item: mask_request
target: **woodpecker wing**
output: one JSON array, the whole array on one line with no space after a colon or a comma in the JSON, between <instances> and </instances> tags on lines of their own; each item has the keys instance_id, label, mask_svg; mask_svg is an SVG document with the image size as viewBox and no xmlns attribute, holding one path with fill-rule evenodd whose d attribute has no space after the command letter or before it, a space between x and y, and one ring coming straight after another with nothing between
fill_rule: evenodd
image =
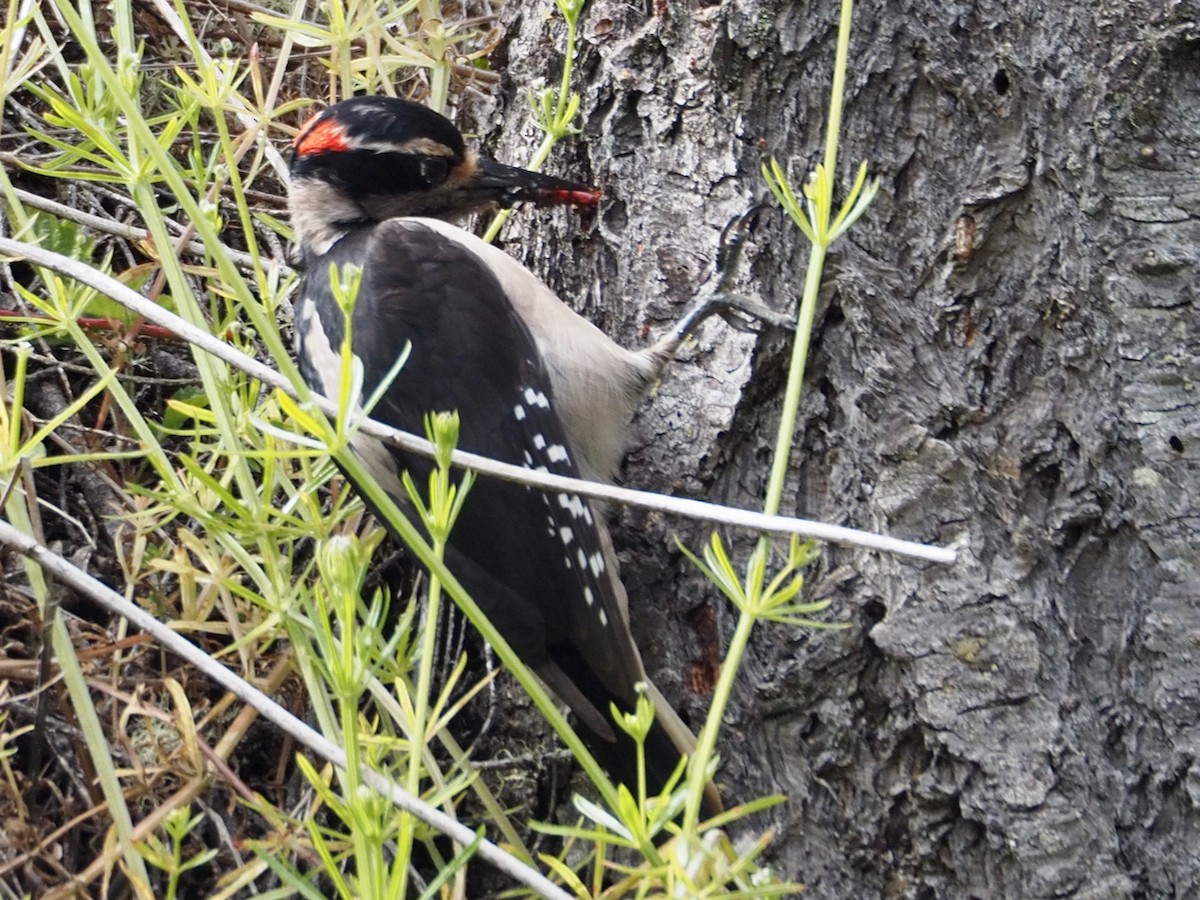
<instances>
[{"instance_id":1,"label":"woodpecker wing","mask_svg":"<svg viewBox=\"0 0 1200 900\"><path fill-rule=\"evenodd\" d=\"M366 396L388 373L407 342L412 342L411 356L373 411L374 418L419 434L426 412L458 410L461 448L519 465L578 476L536 346L491 269L466 245L414 219L395 219L347 235L317 262L306 278L297 321L305 379L324 392L332 394L332 348L340 346L344 327L329 285L329 263L353 263L364 268L352 323L353 350L362 363ZM603 525L587 499L571 493L547 494L485 477L476 482L450 539L449 565L487 615L523 659L602 737L612 740L607 698L628 709L636 698L633 687L646 676L628 627ZM365 439L355 446L383 486L403 502L398 473L407 468L421 485L432 463Z\"/></svg>"}]
</instances>

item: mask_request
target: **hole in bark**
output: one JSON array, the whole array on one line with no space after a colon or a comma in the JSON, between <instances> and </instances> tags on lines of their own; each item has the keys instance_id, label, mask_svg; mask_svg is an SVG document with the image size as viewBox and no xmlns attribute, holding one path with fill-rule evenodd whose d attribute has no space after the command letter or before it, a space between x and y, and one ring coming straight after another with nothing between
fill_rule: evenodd
<instances>
[{"instance_id":1,"label":"hole in bark","mask_svg":"<svg viewBox=\"0 0 1200 900\"><path fill-rule=\"evenodd\" d=\"M1168 440L1171 449L1177 453L1181 453L1185 450L1183 441L1176 435L1171 435Z\"/></svg>"},{"instance_id":2,"label":"hole in bark","mask_svg":"<svg viewBox=\"0 0 1200 900\"><path fill-rule=\"evenodd\" d=\"M960 431L960 425L956 422L951 422L943 427L938 429L934 432L934 436L937 440L944 441L950 441L954 439Z\"/></svg>"},{"instance_id":3,"label":"hole in bark","mask_svg":"<svg viewBox=\"0 0 1200 900\"><path fill-rule=\"evenodd\" d=\"M628 216L626 204L620 199L612 198L602 213L608 228L617 233L624 231L628 224Z\"/></svg>"},{"instance_id":4,"label":"hole in bark","mask_svg":"<svg viewBox=\"0 0 1200 900\"><path fill-rule=\"evenodd\" d=\"M1053 499L1055 491L1062 478L1060 465L1052 464L1036 472L1032 480L1033 484L1038 488L1046 499Z\"/></svg>"},{"instance_id":5,"label":"hole in bark","mask_svg":"<svg viewBox=\"0 0 1200 900\"><path fill-rule=\"evenodd\" d=\"M868 630L874 625L883 620L887 612L887 607L882 601L875 599L867 601L862 608L862 617L864 630Z\"/></svg>"},{"instance_id":6,"label":"hole in bark","mask_svg":"<svg viewBox=\"0 0 1200 900\"><path fill-rule=\"evenodd\" d=\"M1003 69L998 69L994 76L993 83L995 91L1001 96L1007 95L1010 85L1010 81L1007 72Z\"/></svg>"}]
</instances>

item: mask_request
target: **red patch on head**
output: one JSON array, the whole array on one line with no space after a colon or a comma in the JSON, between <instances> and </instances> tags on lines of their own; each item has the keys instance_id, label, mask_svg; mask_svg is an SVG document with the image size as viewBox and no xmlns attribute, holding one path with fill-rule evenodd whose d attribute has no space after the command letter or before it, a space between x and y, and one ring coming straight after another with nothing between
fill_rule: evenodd
<instances>
[{"instance_id":1,"label":"red patch on head","mask_svg":"<svg viewBox=\"0 0 1200 900\"><path fill-rule=\"evenodd\" d=\"M321 153L347 151L349 147L344 128L336 119L331 118L321 119L319 115L310 120L301 130L294 142L293 149L297 156L308 156Z\"/></svg>"}]
</instances>

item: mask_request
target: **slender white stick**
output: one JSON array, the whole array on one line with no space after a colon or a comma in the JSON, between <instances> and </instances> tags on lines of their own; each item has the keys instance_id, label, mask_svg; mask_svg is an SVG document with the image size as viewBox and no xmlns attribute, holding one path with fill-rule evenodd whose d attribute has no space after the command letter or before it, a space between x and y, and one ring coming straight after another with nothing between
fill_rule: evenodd
<instances>
[{"instance_id":1,"label":"slender white stick","mask_svg":"<svg viewBox=\"0 0 1200 900\"><path fill-rule=\"evenodd\" d=\"M33 560L58 581L82 593L150 635L161 645L201 671L313 752L344 771L347 764L346 751L327 739L234 672L219 664L207 654L140 608L0 518L0 541ZM477 839L476 833L453 818L410 794L381 774L364 767L361 772L364 781L398 806L463 845L472 845ZM543 876L487 840L478 840L477 855L550 900L570 900L570 896Z\"/></svg>"},{"instance_id":2,"label":"slender white stick","mask_svg":"<svg viewBox=\"0 0 1200 900\"><path fill-rule=\"evenodd\" d=\"M490 476L555 493L566 492L631 506L655 510L694 519L730 525L754 531L797 535L940 563L953 563L957 557L954 549L893 538L869 532L802 519L773 515L543 473L456 449L452 458L455 464ZM0 255L23 258L85 283L147 319L266 384L298 398L293 385L276 370L248 356L143 297L116 280L86 264L30 244L0 236ZM433 446L425 439L366 418L360 425L361 432L410 452L432 458ZM337 415L337 408L329 399L313 394L314 403L331 418Z\"/></svg>"},{"instance_id":3,"label":"slender white stick","mask_svg":"<svg viewBox=\"0 0 1200 900\"><path fill-rule=\"evenodd\" d=\"M22 189L13 187L14 194L23 204L98 231L134 241L145 241L149 234L147 230L79 210ZM227 254L232 261L244 271L253 271L257 261L248 253L224 246L221 252ZM203 242L196 237L184 249L195 256L203 256L205 249ZM290 273L290 265L280 264L281 272Z\"/></svg>"}]
</instances>

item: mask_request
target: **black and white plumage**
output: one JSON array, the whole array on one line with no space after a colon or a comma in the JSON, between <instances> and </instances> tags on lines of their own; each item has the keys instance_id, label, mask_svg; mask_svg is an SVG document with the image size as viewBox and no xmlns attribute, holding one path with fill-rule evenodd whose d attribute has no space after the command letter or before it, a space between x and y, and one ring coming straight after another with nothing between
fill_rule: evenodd
<instances>
[{"instance_id":1,"label":"black and white plumage","mask_svg":"<svg viewBox=\"0 0 1200 900\"><path fill-rule=\"evenodd\" d=\"M619 463L632 406L660 372L674 348L627 352L569 309L526 268L446 220L489 206L527 202L595 204L599 193L582 185L482 161L466 150L460 134L448 121L418 104L387 98L358 98L333 106L308 123L295 141L289 195L292 220L307 271L295 312L302 374L313 388L331 397L337 394L344 323L330 283L330 268L353 264L363 270L352 322L352 350L363 366L363 395L370 395L411 341L410 356L371 414L385 423L419 434L426 413L456 410L460 418L460 448L511 463L571 476L610 477ZM634 785L634 745L612 722L608 704L632 710L639 682L647 685L656 706L656 724L646 748L651 787L659 787L695 742L689 730L650 683L629 629L627 603L606 526L588 500L573 494L547 494L493 479L478 479L451 534L446 563L515 651L576 714L586 744L616 779ZM421 484L432 463L359 435L354 446L380 485L403 504L400 474L407 468ZM708 806L720 807L714 790Z\"/></svg>"}]
</instances>

